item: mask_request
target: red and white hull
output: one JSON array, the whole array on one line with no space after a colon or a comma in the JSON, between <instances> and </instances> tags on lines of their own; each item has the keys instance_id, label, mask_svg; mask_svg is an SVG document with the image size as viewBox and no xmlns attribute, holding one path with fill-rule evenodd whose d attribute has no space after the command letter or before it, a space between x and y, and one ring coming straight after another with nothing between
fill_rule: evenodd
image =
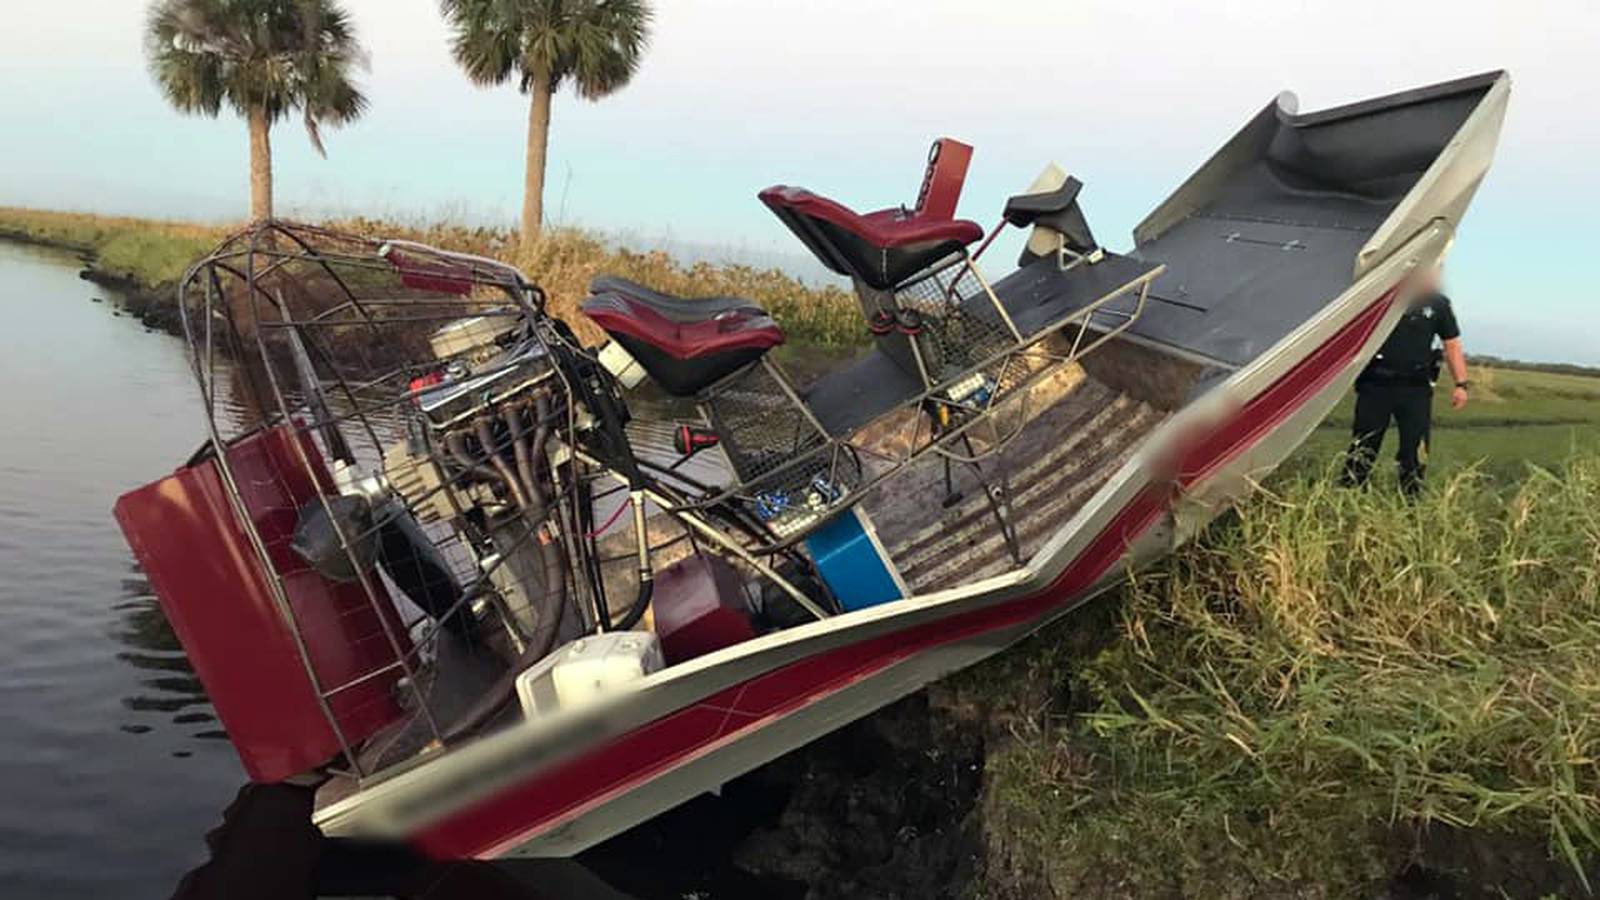
<instances>
[{"instance_id":1,"label":"red and white hull","mask_svg":"<svg viewBox=\"0 0 1600 900\"><path fill-rule=\"evenodd\" d=\"M608 712L609 732L551 758L541 731L518 727L406 772L319 812L318 822L326 831L404 835L430 853L443 857L574 854L1006 647L1112 584L1128 566L1170 551L1295 449L1345 392L1402 311L1396 300L1407 272L1433 264L1447 245L1451 229L1442 222L1419 234L1274 349L1160 427L1101 490L1022 570L981 583L844 615L767 636L661 672Z\"/></svg>"},{"instance_id":2,"label":"red and white hull","mask_svg":"<svg viewBox=\"0 0 1600 900\"><path fill-rule=\"evenodd\" d=\"M211 481L167 479L126 498L118 513L153 573L166 572L173 620L254 778L268 782L313 773L323 781L314 822L328 834L402 839L440 858L575 854L1018 641L1116 582L1129 569L1173 551L1290 455L1348 389L1447 249L1493 154L1510 89L1506 75L1494 73L1302 116L1287 95L1262 110L1137 228L1132 252L1069 255L1066 232L991 288L961 249L959 258L1018 344L964 398L1047 371L1011 368L1014 356L1057 338L1071 346L1038 381L1073 382L1034 411L1020 390L1014 432L988 446L1024 482L1014 504L983 488L997 524L963 513L950 476L897 482L900 540L872 551L895 590L829 614L761 560L793 549L773 543L753 553L696 516L713 501L654 500L689 533L719 539L817 619L755 636L754 605L739 600L740 634L647 666L641 654L613 692L593 670L571 680L583 703L523 703L523 717L504 723L511 685L553 658L567 603L567 557L589 565L595 629L631 639L655 592L644 477L631 451L621 455L633 510L638 566L626 591L637 599L613 629L589 498L553 519L545 498L577 497L583 447L628 443L607 383L532 300L533 286L506 265L402 243L373 241L269 222L224 243L205 265L213 280L239 273L234 260L304 234L335 249L287 256L312 272L290 286L339 287L347 298L293 327L290 340L269 344L251 323L258 351L298 349L291 359L260 367L279 408L264 435L293 433L307 405L320 423L274 451L305 476L268 497L273 465L247 466L255 442L224 440L213 419ZM438 460L400 439L385 450L370 422L366 464L337 426L300 332L333 314L365 313L362 302L395 303L388 280L472 305L475 290L494 288L519 301L511 326L474 315L431 334L431 351L464 367L448 383L411 381L394 393L419 411L464 483L451 487ZM511 658L441 729L428 694L450 695L439 657L422 653L398 615L348 616L346 610L390 609L390 583L443 628L454 611L495 600ZM825 434L852 433L869 421L935 421L924 401L923 321L910 306L891 317L916 365L918 391L863 404L882 369L845 369L844 389L798 391L781 381L786 407L754 406L757 426L781 407ZM753 371L774 330L746 310L735 336L758 344L707 358ZM579 439L576 395L546 389L584 384L594 433ZM378 295L360 299L328 260L352 264ZM206 517L175 528L203 487L215 497ZM274 379L287 368L313 389L292 402ZM663 370L710 385L727 376L708 366ZM308 722L301 728L257 696L268 689ZM941 222L924 242L943 253L946 232L978 227ZM244 296L274 296L245 265ZM212 602L234 582L245 583L233 610ZM190 554L188 534L216 537L218 549ZM822 478L807 503L846 497ZM943 310L958 324L968 316L951 287ZM422 524L469 523L447 537L429 536ZM252 640L238 641L239 609L254 615ZM882 496L874 483L852 499L863 511ZM640 309L707 303L657 296ZM812 197L820 215L863 218ZM203 296L227 309L223 289L205 283ZM281 259L263 267L262 278L294 271ZM558 479L551 422L569 474ZM521 531L483 529L490 512ZM722 337L721 315L693 323ZM190 342L210 347L210 317ZM466 563L456 579L442 547ZM549 616L533 611L534 595L550 600ZM455 505L476 496L473 519ZM839 581L860 588L857 568Z\"/></svg>"}]
</instances>

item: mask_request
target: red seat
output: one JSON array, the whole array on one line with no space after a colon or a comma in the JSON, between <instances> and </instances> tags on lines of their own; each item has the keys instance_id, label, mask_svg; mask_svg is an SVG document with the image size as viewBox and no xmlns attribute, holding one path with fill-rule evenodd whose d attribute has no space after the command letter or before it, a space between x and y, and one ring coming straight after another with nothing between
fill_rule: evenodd
<instances>
[{"instance_id":1,"label":"red seat","mask_svg":"<svg viewBox=\"0 0 1600 900\"><path fill-rule=\"evenodd\" d=\"M861 215L837 202L801 188L779 185L763 190L758 197L833 271L862 280L873 288L887 290L983 237L982 226L967 220L941 218L894 207Z\"/></svg>"},{"instance_id":2,"label":"red seat","mask_svg":"<svg viewBox=\"0 0 1600 900\"><path fill-rule=\"evenodd\" d=\"M657 383L674 395L691 396L725 376L754 361L785 340L784 332L766 312L750 301L720 297L705 301L702 316L693 314L698 301L671 297L616 279L596 280L591 297L582 304L582 311L632 354Z\"/></svg>"}]
</instances>

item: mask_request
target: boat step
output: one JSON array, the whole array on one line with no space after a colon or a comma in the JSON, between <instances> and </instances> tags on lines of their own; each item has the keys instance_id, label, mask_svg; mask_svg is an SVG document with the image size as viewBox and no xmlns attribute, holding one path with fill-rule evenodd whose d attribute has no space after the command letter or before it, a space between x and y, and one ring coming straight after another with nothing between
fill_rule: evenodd
<instances>
[{"instance_id":1,"label":"boat step","mask_svg":"<svg viewBox=\"0 0 1600 900\"><path fill-rule=\"evenodd\" d=\"M1096 412L1091 412L1065 423L1059 432L1068 436L1050 452L1032 454L1032 461L1011 473L1012 509L1018 510L1026 506L1031 498L1048 493L1061 484L1074 478L1105 436L1122 432L1131 417L1138 415L1138 405L1125 398L1116 398ZM894 544L891 554L902 567L914 566L926 558L942 555L975 533L991 530L995 525L991 508L975 478L962 466L957 469L966 491L962 501L935 521ZM1014 449L1008 451L1002 465L1021 455Z\"/></svg>"},{"instance_id":2,"label":"boat step","mask_svg":"<svg viewBox=\"0 0 1600 900\"><path fill-rule=\"evenodd\" d=\"M1032 556L1121 465L1129 440L1151 429L1164 416L1146 405L1131 402L1117 410L1114 425L1097 417L1097 427L1081 432L1062 455L1052 454L1044 466L1029 466L1040 474L1030 483L1020 486L1013 481L1012 516L1024 560ZM946 530L936 525L931 536L924 533L891 553L908 585L917 593L1003 572L1016 565L986 501L980 496L963 501L960 518L968 524ZM1062 458L1070 454L1071 463Z\"/></svg>"}]
</instances>

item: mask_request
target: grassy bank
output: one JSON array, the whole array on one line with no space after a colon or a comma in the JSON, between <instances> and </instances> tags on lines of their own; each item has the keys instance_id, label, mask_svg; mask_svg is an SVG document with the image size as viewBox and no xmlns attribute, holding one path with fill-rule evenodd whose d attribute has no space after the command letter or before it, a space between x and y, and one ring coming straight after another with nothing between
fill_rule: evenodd
<instances>
[{"instance_id":1,"label":"grassy bank","mask_svg":"<svg viewBox=\"0 0 1600 900\"><path fill-rule=\"evenodd\" d=\"M1447 471L1471 464L1481 465L1489 475L1503 479L1520 478L1527 463L1554 467L1575 452L1600 449L1600 378L1567 372L1501 368L1475 364L1470 367L1473 384L1469 406L1460 412L1449 408L1450 385L1448 377L1437 387L1433 436L1429 462L1436 470ZM1348 443L1354 400L1348 395L1305 445L1299 460L1314 466L1323 465Z\"/></svg>"},{"instance_id":2,"label":"grassy bank","mask_svg":"<svg viewBox=\"0 0 1600 900\"><path fill-rule=\"evenodd\" d=\"M93 258L96 269L105 275L149 288L177 280L193 261L221 239L227 230L221 226L4 207L0 207L0 236L79 251Z\"/></svg>"},{"instance_id":3,"label":"grassy bank","mask_svg":"<svg viewBox=\"0 0 1600 900\"><path fill-rule=\"evenodd\" d=\"M690 296L737 295L753 299L783 322L792 342L812 346L843 346L862 342L864 334L856 301L843 289L807 285L779 271L733 264L681 263L663 252L614 246L599 235L575 229L551 229L529 250L520 250L515 234L505 229L396 223L369 219L355 219L324 223L334 227L372 236L417 240L446 249L494 257L513 263L545 289L556 313L583 327L577 306L586 294L590 278L602 273L624 276L659 290ZM187 266L221 240L234 227L0 207L0 236L75 249L92 257L91 268L97 276L124 281L171 304L176 300L171 288Z\"/></svg>"},{"instance_id":4,"label":"grassy bank","mask_svg":"<svg viewBox=\"0 0 1600 900\"><path fill-rule=\"evenodd\" d=\"M1437 431L1433 482L1422 501L1408 506L1389 485L1358 493L1334 487L1330 468L1350 420L1343 409L1293 466L1243 509L1210 528L1195 545L1132 580L1122 593L952 683L953 693L994 709L1009 734L987 757L986 830L993 850L990 881L1003 893L1065 897L1381 897L1385 884L1412 863L1453 884L1449 896L1584 896L1600 839L1600 485L1600 380L1551 373L1494 371L1474 404Z\"/></svg>"}]
</instances>

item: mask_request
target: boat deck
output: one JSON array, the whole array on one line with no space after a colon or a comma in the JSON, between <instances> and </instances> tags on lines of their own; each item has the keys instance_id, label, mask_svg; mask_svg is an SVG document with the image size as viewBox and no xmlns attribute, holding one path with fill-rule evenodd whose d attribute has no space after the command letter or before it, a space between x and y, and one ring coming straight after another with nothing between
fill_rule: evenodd
<instances>
[{"instance_id":1,"label":"boat deck","mask_svg":"<svg viewBox=\"0 0 1600 900\"><path fill-rule=\"evenodd\" d=\"M944 460L928 457L867 496L862 503L909 590L918 594L949 588L999 574L1017 566L986 490L1002 487L1009 498L1009 512L1021 561L1027 561L1110 478L1139 440L1167 416L1161 409L1114 390L1072 365L1034 388L1034 408L1020 411L1030 419L999 451L975 464L951 463L952 483L959 498L945 507Z\"/></svg>"}]
</instances>

